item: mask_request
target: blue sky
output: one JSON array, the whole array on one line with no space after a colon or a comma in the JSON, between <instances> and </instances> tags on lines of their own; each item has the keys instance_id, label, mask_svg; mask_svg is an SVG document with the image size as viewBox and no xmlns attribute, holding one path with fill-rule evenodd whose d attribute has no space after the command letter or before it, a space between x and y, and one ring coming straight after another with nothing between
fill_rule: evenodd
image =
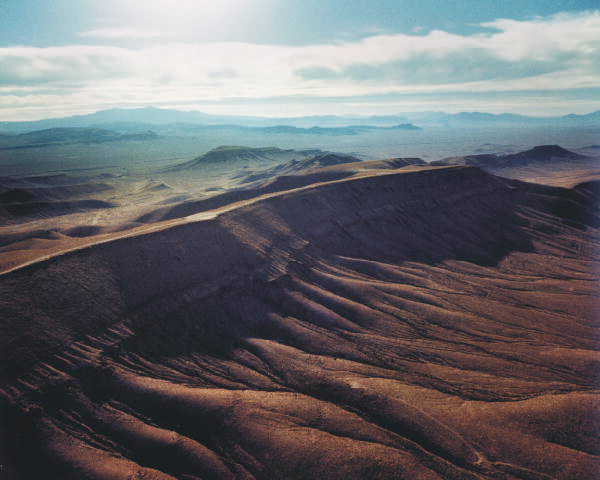
<instances>
[{"instance_id":1,"label":"blue sky","mask_svg":"<svg viewBox=\"0 0 600 480\"><path fill-rule=\"evenodd\" d=\"M161 106L232 114L279 115L340 114L383 114L422 110L513 112L540 115L587 112L600 108L600 1L532 0L528 1L336 0L101 0L0 0L0 120L20 120L70 115L114 107Z\"/></svg>"}]
</instances>

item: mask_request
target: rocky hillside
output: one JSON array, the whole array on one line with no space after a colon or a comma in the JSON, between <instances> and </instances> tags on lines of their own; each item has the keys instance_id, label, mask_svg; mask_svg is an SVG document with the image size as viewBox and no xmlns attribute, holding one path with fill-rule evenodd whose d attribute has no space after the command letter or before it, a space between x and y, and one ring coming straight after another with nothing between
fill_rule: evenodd
<instances>
[{"instance_id":1,"label":"rocky hillside","mask_svg":"<svg viewBox=\"0 0 600 480\"><path fill-rule=\"evenodd\" d=\"M497 178L471 166L382 172L272 196L205 220L74 251L0 276L0 327L2 424L0 453L6 474L19 478L170 479L231 478L565 479L592 478L599 469L598 433L598 213L588 186L572 190L539 186Z\"/></svg>"}]
</instances>

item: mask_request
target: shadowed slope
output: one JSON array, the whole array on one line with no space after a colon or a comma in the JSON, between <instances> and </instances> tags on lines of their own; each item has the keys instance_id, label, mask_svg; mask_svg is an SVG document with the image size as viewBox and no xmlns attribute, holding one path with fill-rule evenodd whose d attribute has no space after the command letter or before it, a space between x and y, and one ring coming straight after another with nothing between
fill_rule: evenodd
<instances>
[{"instance_id":1,"label":"shadowed slope","mask_svg":"<svg viewBox=\"0 0 600 480\"><path fill-rule=\"evenodd\" d=\"M597 430L598 307L596 210L584 193L502 180L474 168L457 167L356 178L272 197L225 213L216 218L75 251L0 277L2 388L6 465L28 478L51 473L58 478L310 478L497 479L592 478L598 467ZM556 208L568 200L570 208Z\"/></svg>"}]
</instances>

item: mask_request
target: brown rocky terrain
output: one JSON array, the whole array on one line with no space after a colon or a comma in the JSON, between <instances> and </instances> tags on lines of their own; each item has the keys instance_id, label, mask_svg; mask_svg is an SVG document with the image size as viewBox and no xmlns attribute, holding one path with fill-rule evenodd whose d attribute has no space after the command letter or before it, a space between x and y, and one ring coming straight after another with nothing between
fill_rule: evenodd
<instances>
[{"instance_id":1,"label":"brown rocky terrain","mask_svg":"<svg viewBox=\"0 0 600 480\"><path fill-rule=\"evenodd\" d=\"M270 148L219 147L191 161L168 169L151 172L141 171L131 175L124 170L88 175L77 172L19 177L0 177L0 272L71 249L108 240L125 232L136 234L149 223L180 218L254 200L258 197L358 175L364 174L365 170L386 170L426 164L421 159L399 158L377 161L359 161L355 157L313 150L299 151Z\"/></svg>"},{"instance_id":2,"label":"brown rocky terrain","mask_svg":"<svg viewBox=\"0 0 600 480\"><path fill-rule=\"evenodd\" d=\"M2 458L4 478L183 479L218 478L592 479L600 469L598 399L599 269L597 183L592 181L569 190L499 178L474 167L416 167L383 170L378 168L262 195L194 221L193 217L155 223L133 235L81 247L0 275Z\"/></svg>"},{"instance_id":3,"label":"brown rocky terrain","mask_svg":"<svg viewBox=\"0 0 600 480\"><path fill-rule=\"evenodd\" d=\"M566 149L558 145L540 145L526 151L501 155L493 154L485 154L450 157L442 160L431 162L432 165L461 165L476 166L496 175L532 182L566 187L570 188L586 181L600 178L600 159L596 150L590 147L581 150L586 154L577 153Z\"/></svg>"}]
</instances>

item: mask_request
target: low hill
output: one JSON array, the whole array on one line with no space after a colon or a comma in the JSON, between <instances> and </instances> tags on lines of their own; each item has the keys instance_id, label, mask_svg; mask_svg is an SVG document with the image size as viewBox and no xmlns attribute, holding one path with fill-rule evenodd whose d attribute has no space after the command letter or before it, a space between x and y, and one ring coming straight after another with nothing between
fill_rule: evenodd
<instances>
[{"instance_id":1,"label":"low hill","mask_svg":"<svg viewBox=\"0 0 600 480\"><path fill-rule=\"evenodd\" d=\"M190 161L171 166L161 170L166 173L190 170L200 168L212 167L213 168L226 168L234 166L239 167L239 163L246 164L266 164L281 163L294 160L304 160L320 153L318 150L307 150L303 151L285 150L274 147L267 147L255 148L236 146L220 146Z\"/></svg>"},{"instance_id":2,"label":"low hill","mask_svg":"<svg viewBox=\"0 0 600 480\"><path fill-rule=\"evenodd\" d=\"M492 154L472 155L457 157L452 157L430 163L434 165L460 165L477 166L489 172L506 177L539 182L540 183L555 183L560 181L565 175L577 178L578 172L582 175L592 174L594 179L600 172L600 157L582 155L568 150L558 145L541 145L528 150L512 154L498 155ZM579 183L575 179L572 184Z\"/></svg>"},{"instance_id":3,"label":"low hill","mask_svg":"<svg viewBox=\"0 0 600 480\"><path fill-rule=\"evenodd\" d=\"M10 150L28 148L37 148L58 145L67 145L79 143L84 144L93 144L109 142L134 140L141 141L153 140L157 137L156 133L150 131L132 134L120 134L114 131L100 128L50 128L52 129L39 130L17 135L6 135L0 136L0 149L5 150Z\"/></svg>"},{"instance_id":4,"label":"low hill","mask_svg":"<svg viewBox=\"0 0 600 480\"><path fill-rule=\"evenodd\" d=\"M511 154L501 155L489 154L473 155L458 157L452 157L430 163L434 165L465 165L476 166L486 169L495 169L508 167L512 168L534 164L549 164L567 160L574 161L587 159L587 157L565 149L558 145L544 145L537 146L529 150Z\"/></svg>"},{"instance_id":5,"label":"low hill","mask_svg":"<svg viewBox=\"0 0 600 480\"><path fill-rule=\"evenodd\" d=\"M93 197L98 195L104 197L113 192L115 187L106 181L111 180L112 176L108 175L84 176L86 175L73 176L62 174L22 177L0 177L0 219L4 225L22 223L43 218L51 218L73 213L115 207L116 203Z\"/></svg>"},{"instance_id":6,"label":"low hill","mask_svg":"<svg viewBox=\"0 0 600 480\"><path fill-rule=\"evenodd\" d=\"M283 175L295 175L330 166L358 162L361 160L351 155L346 155L329 152L320 152L315 155L300 159L295 159L264 169L255 170L250 173L244 172L237 176L244 184L273 179L275 177Z\"/></svg>"}]
</instances>

